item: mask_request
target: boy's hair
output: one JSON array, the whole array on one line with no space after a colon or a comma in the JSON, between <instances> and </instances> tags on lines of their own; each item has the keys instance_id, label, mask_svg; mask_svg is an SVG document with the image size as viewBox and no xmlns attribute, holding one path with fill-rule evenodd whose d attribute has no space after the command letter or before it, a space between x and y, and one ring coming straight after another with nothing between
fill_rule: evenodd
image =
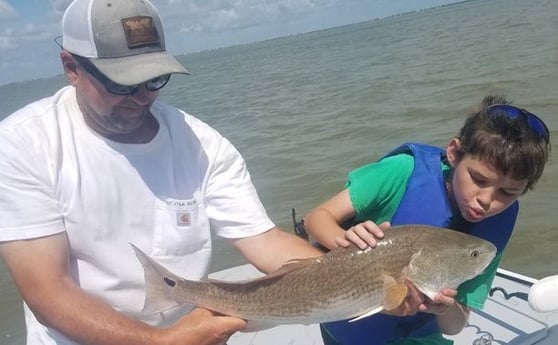
<instances>
[{"instance_id":1,"label":"boy's hair","mask_svg":"<svg viewBox=\"0 0 558 345\"><path fill-rule=\"evenodd\" d=\"M512 105L503 95L489 95L477 106L466 120L458 136L461 144L456 159L461 159L465 154L469 154L489 165L493 168L510 177L517 180L526 179L528 182L524 193L532 189L541 176L550 152L550 143L549 136L545 138L535 131L524 116L507 116L504 112L491 110L491 105Z\"/></svg>"}]
</instances>

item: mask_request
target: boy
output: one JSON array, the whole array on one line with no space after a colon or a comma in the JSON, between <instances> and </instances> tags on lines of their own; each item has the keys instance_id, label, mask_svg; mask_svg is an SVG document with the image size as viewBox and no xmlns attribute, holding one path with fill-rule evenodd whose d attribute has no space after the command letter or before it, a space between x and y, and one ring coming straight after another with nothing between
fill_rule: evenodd
<instances>
[{"instance_id":1,"label":"boy","mask_svg":"<svg viewBox=\"0 0 558 345\"><path fill-rule=\"evenodd\" d=\"M457 334L465 325L471 308L478 309L482 308L506 245L510 237L518 212L518 198L534 187L541 175L550 151L550 132L541 119L525 110L511 106L504 96L488 95L467 119L458 136L451 139L445 150L417 143L406 143L378 161L350 172L346 188L334 197L312 210L305 218L305 227L309 234L322 245L330 249L352 243L362 248L376 245L375 238L383 236L383 231L390 225L418 223L455 229L489 240L498 248L498 255L483 274L459 286L459 293L453 289L445 289L431 302L410 285L410 293L405 303L395 310L350 323L343 321L321 325L325 345L342 344L452 344L440 334ZM343 226L347 221L352 225L345 231Z\"/></svg>"}]
</instances>

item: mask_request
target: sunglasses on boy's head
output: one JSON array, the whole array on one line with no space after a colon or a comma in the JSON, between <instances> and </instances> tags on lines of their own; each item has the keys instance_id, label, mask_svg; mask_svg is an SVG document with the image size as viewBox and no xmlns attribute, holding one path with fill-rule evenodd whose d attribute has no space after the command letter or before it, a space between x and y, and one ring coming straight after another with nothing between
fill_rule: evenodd
<instances>
[{"instance_id":1,"label":"sunglasses on boy's head","mask_svg":"<svg viewBox=\"0 0 558 345\"><path fill-rule=\"evenodd\" d=\"M111 80L100 71L86 58L72 54L76 61L82 66L85 71L99 81L105 88L109 92L116 95L132 95L136 93L142 85L145 85L146 89L150 91L155 91L160 89L166 85L170 78L170 74L159 76L142 83L133 85L124 85L116 83Z\"/></svg>"},{"instance_id":2,"label":"sunglasses on boy's head","mask_svg":"<svg viewBox=\"0 0 558 345\"><path fill-rule=\"evenodd\" d=\"M529 126L538 136L542 138L548 143L550 140L550 133L548 128L542 120L538 116L523 109L518 108L510 105L504 104L495 104L497 105L492 105L487 108L487 113L491 115L503 114L509 118L516 118L521 117L525 119Z\"/></svg>"}]
</instances>

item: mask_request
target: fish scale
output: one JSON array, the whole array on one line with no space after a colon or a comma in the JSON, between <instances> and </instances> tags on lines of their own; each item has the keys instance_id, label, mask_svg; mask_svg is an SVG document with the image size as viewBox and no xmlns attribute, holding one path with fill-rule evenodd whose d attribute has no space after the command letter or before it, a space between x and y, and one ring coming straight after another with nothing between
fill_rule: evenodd
<instances>
[{"instance_id":1,"label":"fish scale","mask_svg":"<svg viewBox=\"0 0 558 345\"><path fill-rule=\"evenodd\" d=\"M455 288L464 281L473 278L484 270L495 256L496 248L489 242L470 235L447 229L419 225L394 226L385 231L385 236L374 249L361 250L353 246L334 250L320 257L291 261L275 272L261 278L242 282L190 281L174 275L134 245L135 252L144 269L147 289L144 313L156 313L177 305L190 304L213 310L223 314L270 324L303 324L327 322L357 317L385 306L387 296L386 283L401 284L407 279L426 295L431 297L444 288Z\"/></svg>"}]
</instances>

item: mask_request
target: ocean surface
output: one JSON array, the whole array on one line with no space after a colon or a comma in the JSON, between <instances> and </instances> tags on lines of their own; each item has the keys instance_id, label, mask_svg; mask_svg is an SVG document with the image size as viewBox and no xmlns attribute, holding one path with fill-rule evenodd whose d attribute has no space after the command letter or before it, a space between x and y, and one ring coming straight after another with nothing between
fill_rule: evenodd
<instances>
[{"instance_id":1,"label":"ocean surface","mask_svg":"<svg viewBox=\"0 0 558 345\"><path fill-rule=\"evenodd\" d=\"M300 216L342 189L348 171L374 160L404 141L419 141L442 146L458 131L471 107L489 93L506 94L518 105L540 115L551 130L554 142L551 159L536 189L521 198L521 213L502 264L504 268L539 278L558 273L558 216L557 207L558 181L558 77L558 0L477 0L413 13L262 42L179 56L192 74L188 77L175 75L161 94L162 99L204 120L230 139L243 154L261 198L273 220L285 230L292 231L291 208L295 208ZM0 344L24 344L24 324L20 297L2 263L0 263ZM66 83L62 76L0 86L0 119L28 102L51 94ZM225 242L217 240L213 269L217 270L245 262Z\"/></svg>"}]
</instances>

